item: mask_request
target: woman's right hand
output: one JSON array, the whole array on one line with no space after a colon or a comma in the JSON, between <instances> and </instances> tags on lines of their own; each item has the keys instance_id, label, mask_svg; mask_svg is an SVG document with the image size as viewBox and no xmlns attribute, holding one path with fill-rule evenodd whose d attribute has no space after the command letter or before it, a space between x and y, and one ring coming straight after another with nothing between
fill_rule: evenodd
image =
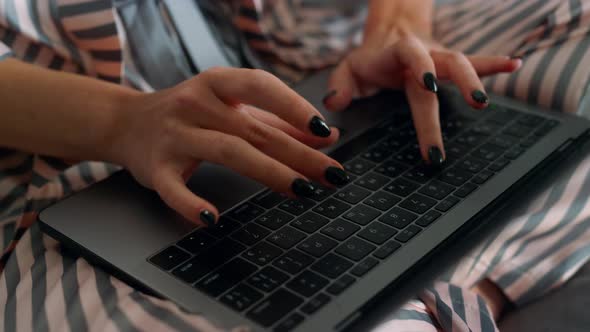
<instances>
[{"instance_id":1,"label":"woman's right hand","mask_svg":"<svg viewBox=\"0 0 590 332\"><path fill-rule=\"evenodd\" d=\"M125 102L119 116L116 133L110 153L113 161L126 167L142 185L156 190L167 204L189 220L209 226L218 219L219 212L211 203L197 196L186 187L186 181L202 161L223 165L264 184L277 192L284 193L291 197L309 196L313 191L312 180L327 186L341 185L348 182L348 177L339 163L315 149L332 144L338 139L338 130L327 127L321 115L313 106L273 75L260 70L225 68L212 68L172 88L154 93L136 95Z\"/></svg>"}]
</instances>

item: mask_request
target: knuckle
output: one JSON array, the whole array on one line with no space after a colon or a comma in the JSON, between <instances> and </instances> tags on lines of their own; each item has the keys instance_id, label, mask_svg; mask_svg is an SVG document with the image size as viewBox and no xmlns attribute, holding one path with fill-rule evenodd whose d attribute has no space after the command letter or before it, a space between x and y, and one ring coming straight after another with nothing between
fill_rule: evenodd
<instances>
[{"instance_id":1,"label":"knuckle","mask_svg":"<svg viewBox=\"0 0 590 332\"><path fill-rule=\"evenodd\" d=\"M217 137L216 136L215 140L217 148L215 151L213 161L217 162L222 163L228 160L234 159L236 154L240 151L244 150L242 147L247 143L240 138L234 136L226 135L221 135Z\"/></svg>"},{"instance_id":2,"label":"knuckle","mask_svg":"<svg viewBox=\"0 0 590 332\"><path fill-rule=\"evenodd\" d=\"M449 52L448 55L449 58L452 62L457 63L465 63L466 59L466 57L463 53L459 52Z\"/></svg>"},{"instance_id":3,"label":"knuckle","mask_svg":"<svg viewBox=\"0 0 590 332\"><path fill-rule=\"evenodd\" d=\"M246 141L250 142L253 146L260 150L264 150L274 141L275 135L274 131L268 126L257 122L253 122L247 126L245 136Z\"/></svg>"},{"instance_id":4,"label":"knuckle","mask_svg":"<svg viewBox=\"0 0 590 332\"><path fill-rule=\"evenodd\" d=\"M228 69L220 66L214 66L216 67L212 67L199 74L202 78L208 79L213 78L224 74L227 70Z\"/></svg>"}]
</instances>

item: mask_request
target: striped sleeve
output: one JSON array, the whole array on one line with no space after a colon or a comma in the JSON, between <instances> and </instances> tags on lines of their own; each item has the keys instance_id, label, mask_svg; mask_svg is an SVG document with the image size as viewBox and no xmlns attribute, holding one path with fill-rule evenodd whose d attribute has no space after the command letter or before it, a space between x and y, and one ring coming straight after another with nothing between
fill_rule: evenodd
<instances>
[{"instance_id":1,"label":"striped sleeve","mask_svg":"<svg viewBox=\"0 0 590 332\"><path fill-rule=\"evenodd\" d=\"M1 42L0 43L0 61L1 61L11 56L12 56L12 52L6 45Z\"/></svg>"}]
</instances>

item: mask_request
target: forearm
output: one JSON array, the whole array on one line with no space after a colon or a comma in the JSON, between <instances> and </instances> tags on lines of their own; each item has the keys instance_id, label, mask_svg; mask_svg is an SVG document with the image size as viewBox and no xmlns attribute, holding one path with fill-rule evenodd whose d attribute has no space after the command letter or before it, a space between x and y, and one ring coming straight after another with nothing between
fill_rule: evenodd
<instances>
[{"instance_id":1,"label":"forearm","mask_svg":"<svg viewBox=\"0 0 590 332\"><path fill-rule=\"evenodd\" d=\"M120 125L115 117L125 99L137 93L130 89L83 76L48 70L12 59L0 62L0 146L29 152L49 155L74 160L101 160L110 161L111 143Z\"/></svg>"},{"instance_id":2,"label":"forearm","mask_svg":"<svg viewBox=\"0 0 590 332\"><path fill-rule=\"evenodd\" d=\"M370 0L369 5L369 12L364 32L364 43L386 43L388 38L393 38L409 31L427 38L431 36L432 32L432 22L434 7L434 0ZM397 35L392 37L393 34Z\"/></svg>"}]
</instances>

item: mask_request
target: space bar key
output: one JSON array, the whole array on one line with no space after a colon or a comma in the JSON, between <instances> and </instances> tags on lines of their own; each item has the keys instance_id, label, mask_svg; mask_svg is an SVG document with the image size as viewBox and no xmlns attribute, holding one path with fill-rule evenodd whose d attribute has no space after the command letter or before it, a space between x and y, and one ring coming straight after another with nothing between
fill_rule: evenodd
<instances>
[{"instance_id":1,"label":"space bar key","mask_svg":"<svg viewBox=\"0 0 590 332\"><path fill-rule=\"evenodd\" d=\"M290 292L284 289L280 289L262 301L247 313L247 317L265 327L269 327L299 306L303 301L302 299Z\"/></svg>"}]
</instances>

